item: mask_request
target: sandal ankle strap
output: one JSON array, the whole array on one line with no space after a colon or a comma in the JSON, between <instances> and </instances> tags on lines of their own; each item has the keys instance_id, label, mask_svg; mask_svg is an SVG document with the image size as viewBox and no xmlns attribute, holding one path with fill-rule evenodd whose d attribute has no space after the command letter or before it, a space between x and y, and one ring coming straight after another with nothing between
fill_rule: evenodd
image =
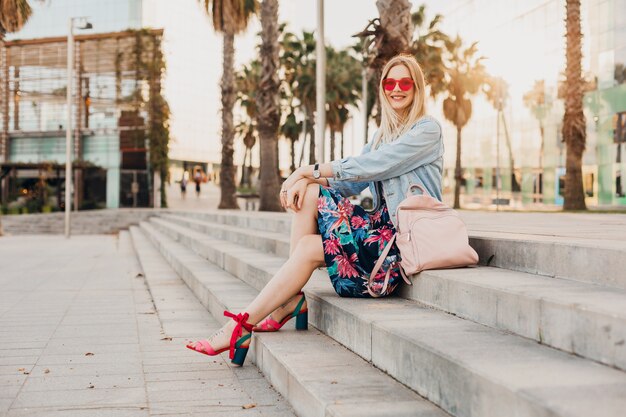
<instances>
[{"instance_id":1,"label":"sandal ankle strap","mask_svg":"<svg viewBox=\"0 0 626 417\"><path fill-rule=\"evenodd\" d=\"M248 313L240 313L236 315L228 311L224 311L224 316L232 318L237 324L231 335L229 356L231 360L234 358L235 350L235 346L239 337L241 337L243 333L243 329L247 330L247 331L252 333L253 325L247 322L249 315Z\"/></svg>"}]
</instances>

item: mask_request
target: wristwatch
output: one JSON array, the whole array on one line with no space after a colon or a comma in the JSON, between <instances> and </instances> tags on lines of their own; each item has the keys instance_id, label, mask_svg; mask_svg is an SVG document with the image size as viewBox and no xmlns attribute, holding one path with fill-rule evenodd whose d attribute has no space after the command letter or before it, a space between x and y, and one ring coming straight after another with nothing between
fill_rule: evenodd
<instances>
[{"instance_id":1,"label":"wristwatch","mask_svg":"<svg viewBox=\"0 0 626 417\"><path fill-rule=\"evenodd\" d=\"M313 177L315 179L319 179L321 176L321 174L319 170L319 163L314 164Z\"/></svg>"}]
</instances>

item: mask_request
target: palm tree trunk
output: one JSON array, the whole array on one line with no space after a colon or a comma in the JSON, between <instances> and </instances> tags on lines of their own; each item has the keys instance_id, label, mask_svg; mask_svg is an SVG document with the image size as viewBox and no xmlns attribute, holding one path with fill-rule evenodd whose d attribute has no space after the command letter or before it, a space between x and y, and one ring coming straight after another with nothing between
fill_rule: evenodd
<instances>
[{"instance_id":1,"label":"palm tree trunk","mask_svg":"<svg viewBox=\"0 0 626 417\"><path fill-rule=\"evenodd\" d=\"M223 70L221 88L222 112L222 155L220 179L221 197L218 209L238 209L236 194L236 172L233 160L234 148L233 150L234 132L233 107L235 102L234 71L234 33L229 30L223 34Z\"/></svg>"},{"instance_id":2,"label":"palm tree trunk","mask_svg":"<svg viewBox=\"0 0 626 417\"><path fill-rule=\"evenodd\" d=\"M343 126L342 126L340 134L341 134L341 149L340 158L343 159L344 157L344 144L345 146L344 137L344 130Z\"/></svg>"},{"instance_id":3,"label":"palm tree trunk","mask_svg":"<svg viewBox=\"0 0 626 417\"><path fill-rule=\"evenodd\" d=\"M382 68L389 59L399 53L408 49L410 45L413 34L413 25L411 17L411 11L412 5L409 0L377 0L376 5L379 12L380 20L380 24L386 33L382 43L378 48L379 52L377 57L374 61L372 66L374 71L373 76L376 88L372 92L376 98L377 108L376 119L376 124L380 127L381 119L381 106L378 100L378 86L380 82Z\"/></svg>"},{"instance_id":4,"label":"palm tree trunk","mask_svg":"<svg viewBox=\"0 0 626 417\"><path fill-rule=\"evenodd\" d=\"M335 133L334 129L330 129L330 159L332 162L335 158L335 152L336 140Z\"/></svg>"},{"instance_id":5,"label":"palm tree trunk","mask_svg":"<svg viewBox=\"0 0 626 417\"><path fill-rule=\"evenodd\" d=\"M277 74L279 65L278 42L278 0L264 0L261 6L261 16L262 36L261 55L262 71L257 102L258 113L257 118L260 143L260 211L283 211L279 199L280 183L278 153L278 130L280 118L279 107L279 82Z\"/></svg>"},{"instance_id":6,"label":"palm tree trunk","mask_svg":"<svg viewBox=\"0 0 626 417\"><path fill-rule=\"evenodd\" d=\"M240 182L240 186L242 187L246 185L246 179L247 161L249 149L249 148L246 147L242 164L242 172Z\"/></svg>"},{"instance_id":7,"label":"palm tree trunk","mask_svg":"<svg viewBox=\"0 0 626 417\"><path fill-rule=\"evenodd\" d=\"M455 177L455 182L454 206L455 210L460 208L460 190L462 178L461 159L461 128L457 128L457 145L456 154Z\"/></svg>"},{"instance_id":8,"label":"palm tree trunk","mask_svg":"<svg viewBox=\"0 0 626 417\"><path fill-rule=\"evenodd\" d=\"M295 161L296 156L295 153L295 142L297 139L298 138L294 139L290 139L290 151L291 161L290 170L292 174L294 172L296 168Z\"/></svg>"},{"instance_id":9,"label":"palm tree trunk","mask_svg":"<svg viewBox=\"0 0 626 417\"><path fill-rule=\"evenodd\" d=\"M564 210L586 210L585 200L582 177L582 156L585 149L586 135L585 117L583 111L582 101L583 97L583 81L581 75L581 43L582 37L580 15L580 0L566 0L566 79L565 110L562 132L567 149L566 158L566 169L564 199Z\"/></svg>"},{"instance_id":10,"label":"palm tree trunk","mask_svg":"<svg viewBox=\"0 0 626 417\"><path fill-rule=\"evenodd\" d=\"M5 146L5 141L8 140L4 132L0 132L0 153L4 159L3 162L8 160L8 146ZM0 170L0 209L4 202L4 196L6 192L5 187L8 187L8 175L6 180L2 175L2 171ZM4 73L0 78L2 81L2 85L0 85L0 96L4 102L7 94L4 90L8 83L4 83ZM0 31L0 54L4 49L4 31ZM4 235L2 224L2 211L0 210L0 236ZM8 131L7 125L8 121L5 117L3 121L4 129ZM2 57L0 57L0 62L2 61ZM6 102L3 104L8 105Z\"/></svg>"},{"instance_id":11,"label":"palm tree trunk","mask_svg":"<svg viewBox=\"0 0 626 417\"><path fill-rule=\"evenodd\" d=\"M543 167L544 151L545 135L543 123L540 123L540 127L541 141L540 146L539 165L539 169L541 174L543 174Z\"/></svg>"},{"instance_id":12,"label":"palm tree trunk","mask_svg":"<svg viewBox=\"0 0 626 417\"><path fill-rule=\"evenodd\" d=\"M160 169L161 182L160 183L160 204L161 208L166 208L168 207L167 200L167 191L166 182L168 178L168 170L165 166Z\"/></svg>"},{"instance_id":13,"label":"palm tree trunk","mask_svg":"<svg viewBox=\"0 0 626 417\"><path fill-rule=\"evenodd\" d=\"M510 171L510 186L512 192L520 191L520 187L515 176L515 166L514 159L511 142L507 125L505 117L504 112L500 111L501 116L504 129L508 152L509 153Z\"/></svg>"},{"instance_id":14,"label":"palm tree trunk","mask_svg":"<svg viewBox=\"0 0 626 417\"><path fill-rule=\"evenodd\" d=\"M309 140L310 138L309 147L309 164L315 163L316 157L315 134L315 122L313 112L308 109L306 109L308 115L307 118L310 126L309 131Z\"/></svg>"}]
</instances>

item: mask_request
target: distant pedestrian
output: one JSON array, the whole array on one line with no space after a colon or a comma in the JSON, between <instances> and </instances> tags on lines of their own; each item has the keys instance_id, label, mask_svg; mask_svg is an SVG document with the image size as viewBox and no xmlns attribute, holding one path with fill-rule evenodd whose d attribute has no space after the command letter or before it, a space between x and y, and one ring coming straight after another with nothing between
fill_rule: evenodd
<instances>
[{"instance_id":1,"label":"distant pedestrian","mask_svg":"<svg viewBox=\"0 0 626 417\"><path fill-rule=\"evenodd\" d=\"M200 195L201 190L202 174L200 171L201 170L196 170L194 174L194 178L195 186L197 197L201 196Z\"/></svg>"},{"instance_id":2,"label":"distant pedestrian","mask_svg":"<svg viewBox=\"0 0 626 417\"><path fill-rule=\"evenodd\" d=\"M181 180L180 181L181 197L184 201L186 197L186 190L188 181L186 176L186 172L184 172Z\"/></svg>"}]
</instances>

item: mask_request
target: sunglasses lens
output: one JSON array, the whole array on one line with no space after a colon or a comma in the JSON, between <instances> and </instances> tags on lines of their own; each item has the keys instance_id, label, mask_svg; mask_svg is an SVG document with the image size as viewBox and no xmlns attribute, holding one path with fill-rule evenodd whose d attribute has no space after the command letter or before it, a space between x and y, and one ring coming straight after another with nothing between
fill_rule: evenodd
<instances>
[{"instance_id":1,"label":"sunglasses lens","mask_svg":"<svg viewBox=\"0 0 626 417\"><path fill-rule=\"evenodd\" d=\"M396 83L396 81L392 79L384 79L382 83L384 89L388 91L392 91L395 87Z\"/></svg>"},{"instance_id":2,"label":"sunglasses lens","mask_svg":"<svg viewBox=\"0 0 626 417\"><path fill-rule=\"evenodd\" d=\"M398 84L402 91L408 91L413 88L413 80L410 78L405 78L398 80L390 78L387 78L382 81L383 88L388 91L393 91Z\"/></svg>"},{"instance_id":3,"label":"sunglasses lens","mask_svg":"<svg viewBox=\"0 0 626 417\"><path fill-rule=\"evenodd\" d=\"M407 91L411 89L413 86L413 81L410 79L403 79L399 81L399 83L400 89L403 91Z\"/></svg>"}]
</instances>

